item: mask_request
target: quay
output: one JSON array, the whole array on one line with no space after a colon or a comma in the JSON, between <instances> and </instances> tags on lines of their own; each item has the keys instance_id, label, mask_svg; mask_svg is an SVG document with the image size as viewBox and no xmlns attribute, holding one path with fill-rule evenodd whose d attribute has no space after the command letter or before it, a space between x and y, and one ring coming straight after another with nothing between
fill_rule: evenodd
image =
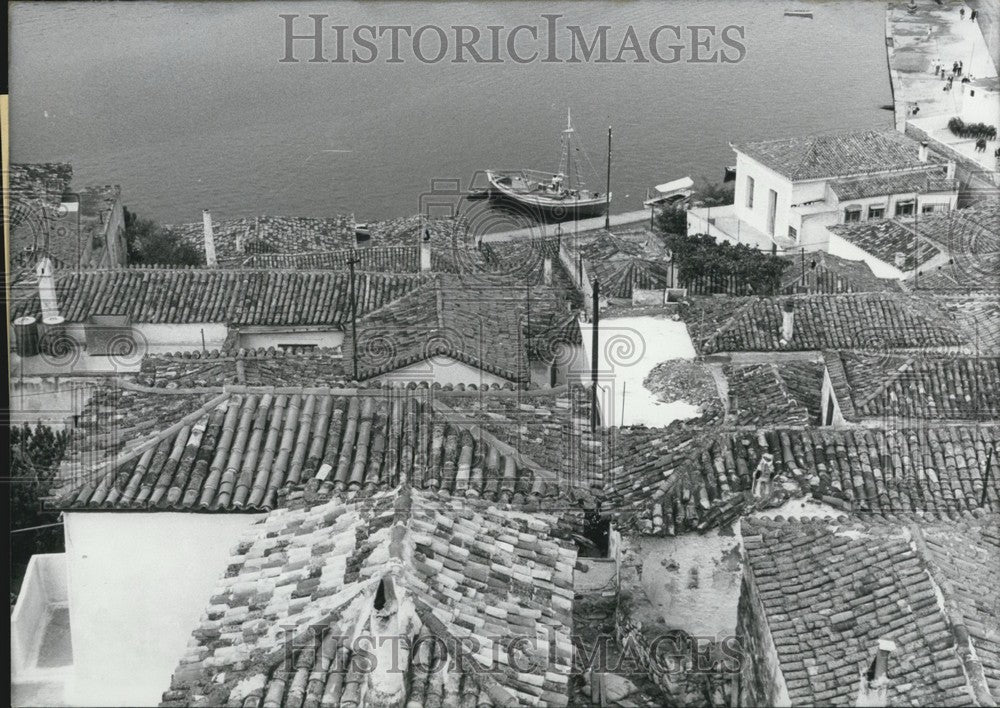
<instances>
[{"instance_id":1,"label":"quay","mask_svg":"<svg viewBox=\"0 0 1000 708\"><path fill-rule=\"evenodd\" d=\"M606 216L602 216L558 223L542 223L519 229L487 234L483 234L483 242L489 242L508 241L529 238L553 237L558 234L569 235L604 229ZM650 219L650 213L649 209L633 211L611 215L609 221L612 227L648 223Z\"/></svg>"},{"instance_id":2,"label":"quay","mask_svg":"<svg viewBox=\"0 0 1000 708\"><path fill-rule=\"evenodd\" d=\"M1000 186L1000 174L994 151L999 143L990 141L985 151L976 151L976 138L954 134L947 125L952 118L960 118L967 123L1000 124L1000 86L995 59L997 44L984 38L984 31L996 31L999 0L983 0L969 4L956 0L917 0L912 5L901 1L891 3L886 12L885 35L887 58L893 100L895 128L916 139L933 142L959 164L960 178L966 185L983 188ZM962 62L962 75L955 77L949 91L947 79L955 62ZM978 11L977 21L970 19L973 8ZM942 72L935 72L937 63L944 67ZM968 83L961 83L966 76L972 78Z\"/></svg>"}]
</instances>

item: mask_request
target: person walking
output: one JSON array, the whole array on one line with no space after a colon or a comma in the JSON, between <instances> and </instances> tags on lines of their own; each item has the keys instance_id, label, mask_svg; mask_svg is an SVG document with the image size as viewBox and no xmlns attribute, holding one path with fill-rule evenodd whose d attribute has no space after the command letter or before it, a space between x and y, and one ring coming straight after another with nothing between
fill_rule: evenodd
<instances>
[{"instance_id":1,"label":"person walking","mask_svg":"<svg viewBox=\"0 0 1000 708\"><path fill-rule=\"evenodd\" d=\"M973 9L970 14L970 19L975 22L978 16L978 11L977 9Z\"/></svg>"},{"instance_id":2,"label":"person walking","mask_svg":"<svg viewBox=\"0 0 1000 708\"><path fill-rule=\"evenodd\" d=\"M963 7L961 8L960 9L960 18L963 19L964 19L965 13L965 8Z\"/></svg>"},{"instance_id":3,"label":"person walking","mask_svg":"<svg viewBox=\"0 0 1000 708\"><path fill-rule=\"evenodd\" d=\"M963 72L964 69L964 65L962 61L958 61L958 75L961 76Z\"/></svg>"}]
</instances>

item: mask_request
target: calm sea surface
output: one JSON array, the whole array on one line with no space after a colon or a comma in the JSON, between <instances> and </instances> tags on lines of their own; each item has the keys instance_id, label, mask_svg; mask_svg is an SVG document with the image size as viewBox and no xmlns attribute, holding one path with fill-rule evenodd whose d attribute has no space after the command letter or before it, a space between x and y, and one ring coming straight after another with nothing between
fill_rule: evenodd
<instances>
[{"instance_id":1,"label":"calm sea surface","mask_svg":"<svg viewBox=\"0 0 1000 708\"><path fill-rule=\"evenodd\" d=\"M119 183L131 209L164 222L198 221L202 207L210 207L219 218L261 214L318 216L354 212L360 220L415 214L433 178L458 178L464 187L478 170L490 167L555 170L567 106L590 160L581 160L588 185L603 192L607 125L614 126L613 212L639 209L647 186L687 175L717 181L733 158L728 142L831 130L891 126L892 113L879 107L891 101L884 45L884 3L741 0L681 0L676 2L346 3L14 3L11 10L11 154L14 161L70 161L78 184ZM308 13L328 13L327 25L475 25L487 36L488 25L546 27L541 13L562 14L558 26L579 25L588 38L600 24L609 25L609 55L616 55L630 25L644 44L657 25L742 25L746 55L740 63L569 63L425 64L416 60L404 39L401 65L387 63L389 40L379 41L379 59L371 64L280 63L285 43L282 13L303 16L296 29L305 33ZM782 16L786 8L812 10L812 20ZM557 55L569 56L569 33L558 34ZM524 44L524 52L547 49L541 40ZM425 53L433 56L437 41L428 37ZM297 46L296 57L310 58L309 47ZM330 59L336 44L328 35Z\"/></svg>"}]
</instances>

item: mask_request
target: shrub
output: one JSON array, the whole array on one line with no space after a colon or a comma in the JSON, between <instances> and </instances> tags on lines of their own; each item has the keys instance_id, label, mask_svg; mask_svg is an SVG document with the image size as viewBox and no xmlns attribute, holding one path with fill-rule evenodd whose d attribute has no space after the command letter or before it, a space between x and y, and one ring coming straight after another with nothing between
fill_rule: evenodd
<instances>
[{"instance_id":1,"label":"shrub","mask_svg":"<svg viewBox=\"0 0 1000 708\"><path fill-rule=\"evenodd\" d=\"M132 264L193 265L204 264L203 256L197 247L174 232L163 228L150 219L144 219L124 208L125 226L124 236L128 257L128 262Z\"/></svg>"},{"instance_id":2,"label":"shrub","mask_svg":"<svg viewBox=\"0 0 1000 708\"><path fill-rule=\"evenodd\" d=\"M43 553L57 553L65 550L62 527L34 528L58 522L60 513L43 509L43 499L51 495L58 466L63 456L68 440L68 434L40 424L33 429L26 425L10 427L10 456L11 530L30 529L12 535L11 551L12 573L11 602L15 600L24 568L32 555Z\"/></svg>"},{"instance_id":3,"label":"shrub","mask_svg":"<svg viewBox=\"0 0 1000 708\"><path fill-rule=\"evenodd\" d=\"M950 132L959 137L977 139L984 138L988 140L995 140L997 133L996 126L992 126L985 123L965 123L960 117L954 117L949 120L948 125Z\"/></svg>"}]
</instances>

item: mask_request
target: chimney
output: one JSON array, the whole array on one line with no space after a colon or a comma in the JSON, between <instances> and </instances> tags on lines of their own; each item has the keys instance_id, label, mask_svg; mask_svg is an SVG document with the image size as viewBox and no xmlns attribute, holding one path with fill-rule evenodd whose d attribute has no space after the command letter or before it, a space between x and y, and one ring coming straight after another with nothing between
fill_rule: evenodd
<instances>
[{"instance_id":1,"label":"chimney","mask_svg":"<svg viewBox=\"0 0 1000 708\"><path fill-rule=\"evenodd\" d=\"M918 154L918 158L920 162L926 163L928 160L928 143L925 141L921 141L919 148Z\"/></svg>"},{"instance_id":2,"label":"chimney","mask_svg":"<svg viewBox=\"0 0 1000 708\"><path fill-rule=\"evenodd\" d=\"M551 256L545 256L543 262L543 276L544 284L551 285L553 280L553 264Z\"/></svg>"},{"instance_id":3,"label":"chimney","mask_svg":"<svg viewBox=\"0 0 1000 708\"><path fill-rule=\"evenodd\" d=\"M426 240L422 240L420 244L420 271L431 271L431 246L430 242Z\"/></svg>"},{"instance_id":4,"label":"chimney","mask_svg":"<svg viewBox=\"0 0 1000 708\"><path fill-rule=\"evenodd\" d=\"M213 229L212 217L209 209L203 209L203 222L204 244L206 263L208 267L215 267L217 263Z\"/></svg>"},{"instance_id":5,"label":"chimney","mask_svg":"<svg viewBox=\"0 0 1000 708\"><path fill-rule=\"evenodd\" d=\"M949 161L946 166L946 179L954 179L955 175L956 163L953 161Z\"/></svg>"},{"instance_id":6,"label":"chimney","mask_svg":"<svg viewBox=\"0 0 1000 708\"><path fill-rule=\"evenodd\" d=\"M861 678L856 705L862 707L886 705L888 690L887 668L889 655L897 649L893 641L881 638L878 642L876 654L867 671Z\"/></svg>"},{"instance_id":7,"label":"chimney","mask_svg":"<svg viewBox=\"0 0 1000 708\"><path fill-rule=\"evenodd\" d=\"M764 453L755 470L752 488L752 496L759 497L770 494L770 482L774 471L773 462L773 455L770 453Z\"/></svg>"},{"instance_id":8,"label":"chimney","mask_svg":"<svg viewBox=\"0 0 1000 708\"><path fill-rule=\"evenodd\" d=\"M782 320L782 340L787 343L792 341L794 330L794 302L791 300L786 300L783 307Z\"/></svg>"},{"instance_id":9,"label":"chimney","mask_svg":"<svg viewBox=\"0 0 1000 708\"><path fill-rule=\"evenodd\" d=\"M36 266L36 274L38 278L39 296L42 312L42 318L43 322L48 319L59 316L59 310L54 281L53 267L50 259L47 257L40 259Z\"/></svg>"},{"instance_id":10,"label":"chimney","mask_svg":"<svg viewBox=\"0 0 1000 708\"><path fill-rule=\"evenodd\" d=\"M905 267L906 254L901 251L896 251L894 257L894 263L895 267L901 270Z\"/></svg>"}]
</instances>

